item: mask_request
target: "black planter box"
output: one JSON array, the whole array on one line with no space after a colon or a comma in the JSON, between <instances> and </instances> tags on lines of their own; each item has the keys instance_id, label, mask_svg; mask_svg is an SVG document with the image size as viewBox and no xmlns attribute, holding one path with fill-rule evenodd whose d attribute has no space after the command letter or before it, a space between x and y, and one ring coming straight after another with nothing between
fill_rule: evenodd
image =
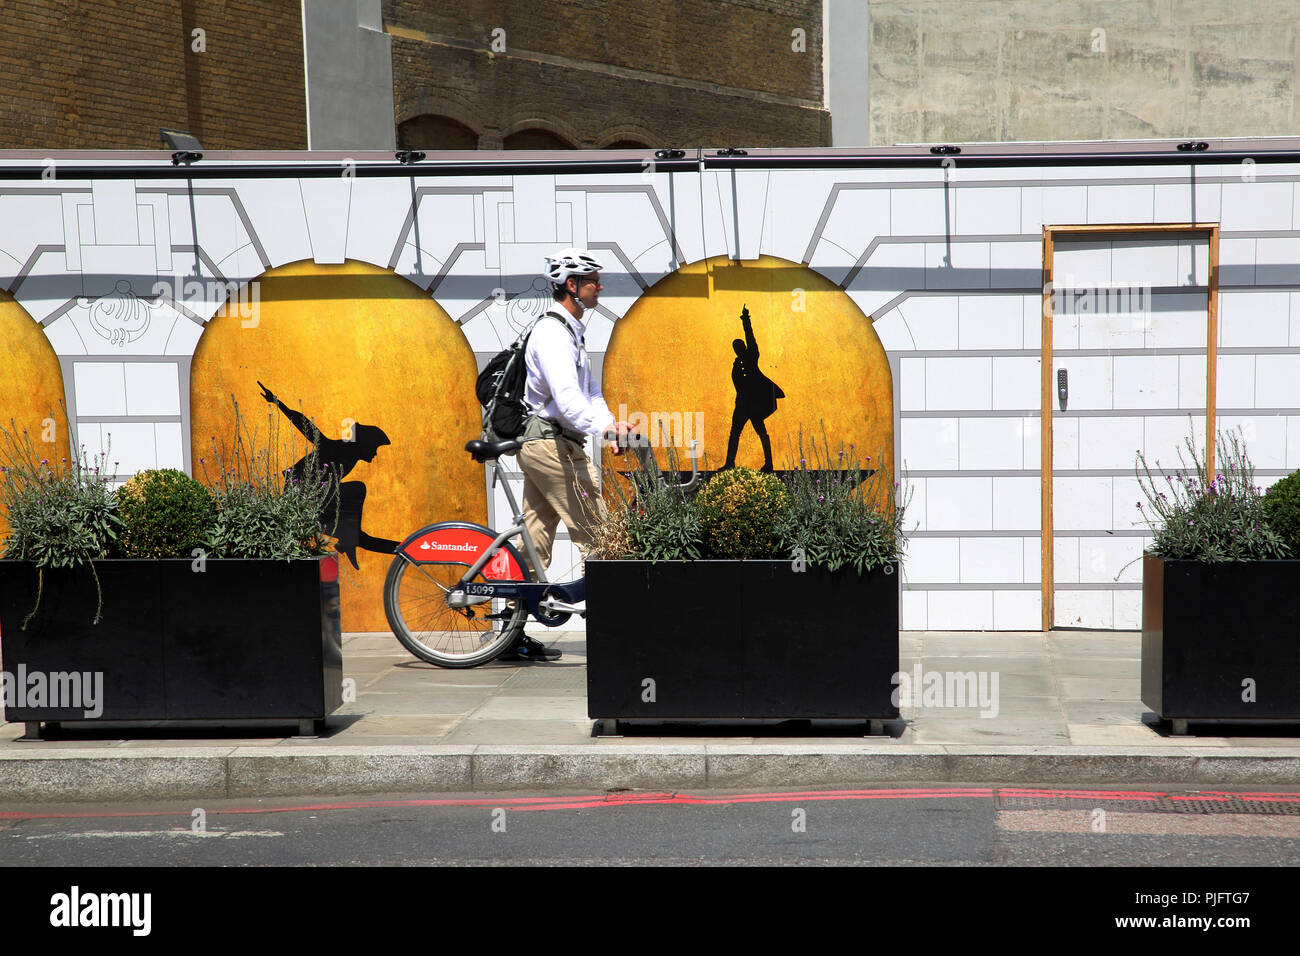
<instances>
[{"instance_id":1,"label":"black planter box","mask_svg":"<svg viewBox=\"0 0 1300 956\"><path fill-rule=\"evenodd\" d=\"M1283 721L1300 720L1300 560L1210 563L1166 560L1148 553L1143 556L1143 616L1141 688L1142 702L1164 720L1174 721L1177 732L1186 732L1187 721L1242 720ZM1244 700L1247 680L1253 681L1254 701Z\"/></svg>"},{"instance_id":2,"label":"black planter box","mask_svg":"<svg viewBox=\"0 0 1300 956\"><path fill-rule=\"evenodd\" d=\"M860 575L852 569L795 571L788 561L708 561L660 563L588 560L586 566L588 682L588 714L595 719L697 720L730 718L884 720L900 716L891 699L899 666L897 565Z\"/></svg>"},{"instance_id":3,"label":"black planter box","mask_svg":"<svg viewBox=\"0 0 1300 956\"><path fill-rule=\"evenodd\" d=\"M206 720L258 720L312 722L322 720L342 704L342 662L337 560L330 557L297 561L207 559L199 572L189 559L95 561L103 596L101 623L92 625L98 599L90 568L45 569L39 609L23 630L22 623L37 601L38 574L33 562L0 560L0 664L13 681L20 674L102 674L101 712L88 717L85 706L67 706L69 695L34 706L15 697L4 713L9 722Z\"/></svg>"}]
</instances>

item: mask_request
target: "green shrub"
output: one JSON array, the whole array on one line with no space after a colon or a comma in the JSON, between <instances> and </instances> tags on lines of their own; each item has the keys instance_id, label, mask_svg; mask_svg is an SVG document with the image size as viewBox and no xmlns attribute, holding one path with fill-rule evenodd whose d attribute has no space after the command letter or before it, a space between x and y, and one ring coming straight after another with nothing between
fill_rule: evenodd
<instances>
[{"instance_id":1,"label":"green shrub","mask_svg":"<svg viewBox=\"0 0 1300 956\"><path fill-rule=\"evenodd\" d=\"M1300 472L1293 472L1266 490L1263 502L1263 511L1269 527L1279 535L1293 554L1300 554Z\"/></svg>"},{"instance_id":2,"label":"green shrub","mask_svg":"<svg viewBox=\"0 0 1300 956\"><path fill-rule=\"evenodd\" d=\"M190 557L195 548L205 548L216 514L215 505L207 488L176 468L141 471L117 490L118 510L123 526L121 539L123 555L129 558L169 558Z\"/></svg>"},{"instance_id":3,"label":"green shrub","mask_svg":"<svg viewBox=\"0 0 1300 956\"><path fill-rule=\"evenodd\" d=\"M784 485L776 475L761 473L748 468L734 468L714 476L697 495L694 501L708 557L724 559L767 559L785 556L781 549L780 529L788 506L788 496Z\"/></svg>"}]
</instances>

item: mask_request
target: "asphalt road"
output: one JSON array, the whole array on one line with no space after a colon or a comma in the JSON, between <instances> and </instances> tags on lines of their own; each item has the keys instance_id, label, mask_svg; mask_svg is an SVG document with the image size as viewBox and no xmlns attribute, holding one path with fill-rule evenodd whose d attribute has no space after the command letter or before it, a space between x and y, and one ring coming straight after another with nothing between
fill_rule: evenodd
<instances>
[{"instance_id":1,"label":"asphalt road","mask_svg":"<svg viewBox=\"0 0 1300 956\"><path fill-rule=\"evenodd\" d=\"M693 866L737 865L1156 866L1294 866L1300 863L1300 792L1202 795L1172 787L1128 791L1039 789L982 784L969 787L895 786L834 791L748 793L715 791L686 794L619 793L386 796L363 799L329 797L218 801L194 805L86 805L0 807L0 866L145 867L479 865L614 866L635 864Z\"/></svg>"}]
</instances>

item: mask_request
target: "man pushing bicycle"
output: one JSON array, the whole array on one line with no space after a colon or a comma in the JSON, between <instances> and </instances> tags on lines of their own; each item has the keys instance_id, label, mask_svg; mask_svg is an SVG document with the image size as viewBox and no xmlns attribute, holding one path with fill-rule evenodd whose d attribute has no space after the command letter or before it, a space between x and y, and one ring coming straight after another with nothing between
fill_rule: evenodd
<instances>
[{"instance_id":1,"label":"man pushing bicycle","mask_svg":"<svg viewBox=\"0 0 1300 956\"><path fill-rule=\"evenodd\" d=\"M631 428L628 423L616 421L592 376L584 340L584 315L597 305L602 286L599 273L603 267L588 250L568 248L546 259L546 272L557 306L544 314L531 331L525 352L526 386L524 396L529 415L519 439L522 445L516 458L525 477L522 504L527 528L543 568L549 566L558 522L563 519L572 540L584 555L594 539L593 525L606 515L593 465L584 446L588 435L611 442L615 454L623 453ZM560 658L561 652L525 635L521 623L501 660L551 661Z\"/></svg>"}]
</instances>

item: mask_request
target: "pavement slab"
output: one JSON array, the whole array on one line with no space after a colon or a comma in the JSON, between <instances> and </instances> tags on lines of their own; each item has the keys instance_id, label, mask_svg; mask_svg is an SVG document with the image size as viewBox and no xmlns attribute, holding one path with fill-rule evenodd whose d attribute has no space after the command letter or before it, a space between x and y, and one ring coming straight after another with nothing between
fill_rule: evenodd
<instances>
[{"instance_id":1,"label":"pavement slab","mask_svg":"<svg viewBox=\"0 0 1300 956\"><path fill-rule=\"evenodd\" d=\"M187 799L216 796L625 788L658 790L715 787L861 786L887 781L1074 783L1171 783L1300 787L1300 724L1192 725L1193 735L1175 738L1140 700L1140 635L1135 632L902 632L900 671L998 674L996 716L983 716L980 706L951 707L905 701L900 720L886 722L882 736L869 736L866 723L729 721L692 724L620 724L618 736L595 736L586 712L586 645L581 632L541 632L536 635L565 653L557 663L494 662L474 669L442 669L412 658L390 634L345 634L343 672L356 696L329 718L319 737L297 737L294 725L70 725L48 731L51 739L27 740L23 724L0 724L0 801Z\"/></svg>"}]
</instances>

